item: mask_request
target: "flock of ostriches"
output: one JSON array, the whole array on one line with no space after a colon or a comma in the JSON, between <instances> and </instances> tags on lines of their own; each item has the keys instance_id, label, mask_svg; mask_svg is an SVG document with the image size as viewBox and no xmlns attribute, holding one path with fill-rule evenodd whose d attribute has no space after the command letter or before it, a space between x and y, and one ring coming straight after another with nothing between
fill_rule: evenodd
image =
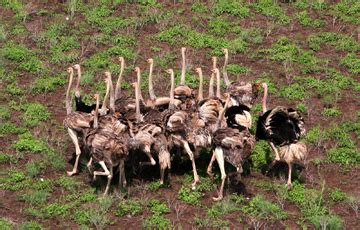
<instances>
[{"instance_id":1,"label":"flock of ostriches","mask_svg":"<svg viewBox=\"0 0 360 230\"><path fill-rule=\"evenodd\" d=\"M107 177L107 183L104 195L108 193L109 188L114 172L114 168L119 171L119 180L120 186L126 186L125 165L130 154L145 154L149 158L149 162L140 162L140 165L157 165L156 158L160 167L160 182L163 183L165 170L171 168L171 157L170 152L174 147L185 151L191 160L194 180L193 189L199 181L195 160L201 149L212 149L212 156L206 172L211 176L213 162L217 160L221 173L221 183L218 195L214 200L222 200L226 175L224 165L226 161L235 167L238 174L242 173L242 165L245 159L251 155L257 139L267 140L275 154L274 163L281 160L286 162L289 168L287 185L291 187L291 180L292 162L297 161L303 161L307 154L306 146L298 140L305 134L303 118L295 109L279 106L267 111L266 103L268 92L266 83L253 84L241 82L230 82L227 74L228 50L223 48L225 60L222 69L223 78L226 85L226 93L220 94L220 71L217 67L215 56L212 60L213 64L209 87L209 95L205 99L203 93L203 76L201 68L195 68L199 78L199 88L196 94L194 89L189 88L185 83L186 64L185 55L186 47L181 48L182 58L182 65L180 85L175 88L174 70L170 69L166 70L171 80L170 97L157 97L154 92L152 79L153 65L153 59L147 59L150 66L149 75L149 99L145 101L142 95L140 85L141 77L140 68L136 66L137 81L132 83L135 93L135 98L126 96L121 91L121 84L124 67L124 58L120 57L120 73L114 89L110 72L105 72L106 94L100 106L98 93L94 95L96 105L88 106L82 101L79 88L81 75L81 70L79 64L68 68L69 76L69 83L66 94L66 105L67 115L64 120L64 124L75 146L76 158L73 170L68 172L69 177L77 173L81 149L89 151L90 159L87 165L94 178L99 175ZM250 111L260 91L263 87L262 114L258 120L255 136L250 131L252 120ZM76 111L72 111L70 93L75 69L78 75L75 91ZM97 162L101 167L95 172L92 167L93 161ZM214 92L214 83L216 79L216 92Z\"/></svg>"}]
</instances>

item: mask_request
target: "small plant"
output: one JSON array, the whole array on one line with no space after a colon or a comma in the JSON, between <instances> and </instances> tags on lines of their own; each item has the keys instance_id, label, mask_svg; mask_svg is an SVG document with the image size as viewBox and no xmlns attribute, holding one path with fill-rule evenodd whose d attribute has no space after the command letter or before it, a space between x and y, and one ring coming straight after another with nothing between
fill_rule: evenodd
<instances>
[{"instance_id":1,"label":"small plant","mask_svg":"<svg viewBox=\"0 0 360 230\"><path fill-rule=\"evenodd\" d=\"M331 117L336 117L341 115L342 113L341 111L336 108L324 108L324 109L321 114L324 116Z\"/></svg>"},{"instance_id":2,"label":"small plant","mask_svg":"<svg viewBox=\"0 0 360 230\"><path fill-rule=\"evenodd\" d=\"M223 200L220 202L214 203L211 207L207 209L207 215L211 217L215 217L221 215L234 212L240 210L233 201L232 199L227 197L227 198Z\"/></svg>"},{"instance_id":3,"label":"small plant","mask_svg":"<svg viewBox=\"0 0 360 230\"><path fill-rule=\"evenodd\" d=\"M309 93L310 92L306 92L303 86L302 86L297 83L295 83L289 86L284 87L280 92L280 96L284 97L290 100L304 100L305 98Z\"/></svg>"},{"instance_id":4,"label":"small plant","mask_svg":"<svg viewBox=\"0 0 360 230\"><path fill-rule=\"evenodd\" d=\"M22 116L21 117L23 122L26 126L30 126L30 127L34 126L38 124L42 121L44 121L50 118L50 114L45 106L39 103L30 103L25 105L24 110L25 110Z\"/></svg>"},{"instance_id":5,"label":"small plant","mask_svg":"<svg viewBox=\"0 0 360 230\"><path fill-rule=\"evenodd\" d=\"M339 216L335 215L323 215L321 216L315 216L310 218L310 222L317 228L315 229L327 229L338 230L343 229L342 222L341 218Z\"/></svg>"},{"instance_id":6,"label":"small plant","mask_svg":"<svg viewBox=\"0 0 360 230\"><path fill-rule=\"evenodd\" d=\"M40 174L40 173L45 167L44 163L40 161L31 161L26 164L26 169L29 176L33 178L34 177Z\"/></svg>"},{"instance_id":7,"label":"small plant","mask_svg":"<svg viewBox=\"0 0 360 230\"><path fill-rule=\"evenodd\" d=\"M240 1L232 0L220 0L215 2L213 8L212 8L214 13L217 15L223 14L226 13L233 16L237 16L243 18L248 17L250 14L250 9L246 5L241 3Z\"/></svg>"},{"instance_id":8,"label":"small plant","mask_svg":"<svg viewBox=\"0 0 360 230\"><path fill-rule=\"evenodd\" d=\"M338 163L344 165L351 165L360 163L360 153L356 148L344 147L337 147L330 149L327 155L328 160L333 163Z\"/></svg>"},{"instance_id":9,"label":"small plant","mask_svg":"<svg viewBox=\"0 0 360 230\"><path fill-rule=\"evenodd\" d=\"M151 199L149 202L148 206L149 206L152 213L154 213L154 215L160 215L171 212L170 211L170 208L165 204L156 199Z\"/></svg>"},{"instance_id":10,"label":"small plant","mask_svg":"<svg viewBox=\"0 0 360 230\"><path fill-rule=\"evenodd\" d=\"M269 145L266 141L262 141L263 140L256 142L256 143L255 147L251 156L252 163L255 170L261 171L264 172L266 171L267 164L272 161L273 155L271 149Z\"/></svg>"},{"instance_id":11,"label":"small plant","mask_svg":"<svg viewBox=\"0 0 360 230\"><path fill-rule=\"evenodd\" d=\"M344 193L344 192L337 188L337 189L334 190L330 192L329 196L330 198L333 202L337 202L344 201L347 197L346 193Z\"/></svg>"},{"instance_id":12,"label":"small plant","mask_svg":"<svg viewBox=\"0 0 360 230\"><path fill-rule=\"evenodd\" d=\"M123 200L118 206L115 212L115 215L120 216L129 215L134 216L138 215L142 213L142 205L140 201L136 200Z\"/></svg>"},{"instance_id":13,"label":"small plant","mask_svg":"<svg viewBox=\"0 0 360 230\"><path fill-rule=\"evenodd\" d=\"M189 188L182 186L179 191L178 190L177 197L178 199L183 201L186 203L194 205L198 205L200 202L200 198L201 200L202 195L200 192L196 191L191 191L190 188Z\"/></svg>"},{"instance_id":14,"label":"small plant","mask_svg":"<svg viewBox=\"0 0 360 230\"><path fill-rule=\"evenodd\" d=\"M36 230L40 230L45 229L40 224L35 221L29 221L25 222L19 225L17 229L20 230L29 230L27 229Z\"/></svg>"},{"instance_id":15,"label":"small plant","mask_svg":"<svg viewBox=\"0 0 360 230\"><path fill-rule=\"evenodd\" d=\"M71 191L75 191L80 185L80 183L74 179L75 178L64 176L62 176L58 179L58 183L59 185L67 190Z\"/></svg>"},{"instance_id":16,"label":"small plant","mask_svg":"<svg viewBox=\"0 0 360 230\"><path fill-rule=\"evenodd\" d=\"M258 2L254 4L254 7L256 11L264 15L269 17L273 17L277 19L277 23L282 25L287 24L291 21L290 20L283 11L281 7L275 2L271 0L259 0Z\"/></svg>"},{"instance_id":17,"label":"small plant","mask_svg":"<svg viewBox=\"0 0 360 230\"><path fill-rule=\"evenodd\" d=\"M340 60L340 64L348 68L351 73L355 74L359 74L360 72L360 58L358 58L355 54L351 53L350 53L345 57Z\"/></svg>"},{"instance_id":18,"label":"small plant","mask_svg":"<svg viewBox=\"0 0 360 230\"><path fill-rule=\"evenodd\" d=\"M295 14L295 15L299 21L301 25L308 27L312 27L316 28L323 27L325 23L324 22L324 21L317 19L313 19L309 16L307 11L304 11L300 12Z\"/></svg>"},{"instance_id":19,"label":"small plant","mask_svg":"<svg viewBox=\"0 0 360 230\"><path fill-rule=\"evenodd\" d=\"M323 131L320 126L321 125L317 125L317 126L311 128L307 133L305 137L305 140L309 143L313 144L317 146L319 146L322 140L324 140L324 135Z\"/></svg>"},{"instance_id":20,"label":"small plant","mask_svg":"<svg viewBox=\"0 0 360 230\"><path fill-rule=\"evenodd\" d=\"M360 204L360 200L357 197L351 196L350 195L346 201L347 204L352 208L356 215L356 217L359 217Z\"/></svg>"},{"instance_id":21,"label":"small plant","mask_svg":"<svg viewBox=\"0 0 360 230\"><path fill-rule=\"evenodd\" d=\"M145 218L142 222L142 227L146 229L171 229L171 225L172 227L171 220L167 219L161 215L155 214L154 214L149 217Z\"/></svg>"},{"instance_id":22,"label":"small plant","mask_svg":"<svg viewBox=\"0 0 360 230\"><path fill-rule=\"evenodd\" d=\"M50 92L55 90L57 86L60 86L65 84L66 80L64 77L44 77L35 79L32 85L32 91L36 93L45 93Z\"/></svg>"},{"instance_id":23,"label":"small plant","mask_svg":"<svg viewBox=\"0 0 360 230\"><path fill-rule=\"evenodd\" d=\"M19 199L22 201L24 201L32 205L39 205L44 204L46 203L48 198L49 198L49 192L42 190L38 191L33 191L20 195Z\"/></svg>"},{"instance_id":24,"label":"small plant","mask_svg":"<svg viewBox=\"0 0 360 230\"><path fill-rule=\"evenodd\" d=\"M258 195L252 199L247 206L246 206L242 208L243 212L249 214L249 215L264 219L267 219L282 220L287 218L287 213L282 210L279 206L268 201L262 196Z\"/></svg>"},{"instance_id":25,"label":"small plant","mask_svg":"<svg viewBox=\"0 0 360 230\"><path fill-rule=\"evenodd\" d=\"M2 122L10 118L10 112L8 108L6 107L1 107L0 110L0 121L2 121Z\"/></svg>"},{"instance_id":26,"label":"small plant","mask_svg":"<svg viewBox=\"0 0 360 230\"><path fill-rule=\"evenodd\" d=\"M246 73L250 71L249 68L236 64L229 64L227 67L227 69L228 73L233 74L235 75L240 74Z\"/></svg>"},{"instance_id":27,"label":"small plant","mask_svg":"<svg viewBox=\"0 0 360 230\"><path fill-rule=\"evenodd\" d=\"M12 228L12 224L4 218L0 218L0 228L4 230L11 230Z\"/></svg>"},{"instance_id":28,"label":"small plant","mask_svg":"<svg viewBox=\"0 0 360 230\"><path fill-rule=\"evenodd\" d=\"M12 148L13 148L18 151L29 151L35 153L39 153L44 152L49 149L48 148L48 147L43 141L35 139L29 132L27 132L25 133L20 135L18 140L12 144Z\"/></svg>"},{"instance_id":29,"label":"small plant","mask_svg":"<svg viewBox=\"0 0 360 230\"><path fill-rule=\"evenodd\" d=\"M45 218L49 218L57 216L64 216L68 214L71 207L69 204L62 205L58 203L53 203L48 205L43 208L42 208L41 212L43 213Z\"/></svg>"}]
</instances>

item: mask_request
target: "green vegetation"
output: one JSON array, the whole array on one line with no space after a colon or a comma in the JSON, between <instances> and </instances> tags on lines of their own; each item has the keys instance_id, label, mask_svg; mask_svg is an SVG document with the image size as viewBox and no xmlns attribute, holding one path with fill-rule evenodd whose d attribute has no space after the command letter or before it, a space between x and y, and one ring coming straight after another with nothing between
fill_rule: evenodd
<instances>
[{"instance_id":1,"label":"green vegetation","mask_svg":"<svg viewBox=\"0 0 360 230\"><path fill-rule=\"evenodd\" d=\"M347 197L346 193L345 193L339 189L338 188L334 190L333 190L329 193L330 199L334 202L339 202L344 201Z\"/></svg>"},{"instance_id":2,"label":"green vegetation","mask_svg":"<svg viewBox=\"0 0 360 230\"><path fill-rule=\"evenodd\" d=\"M282 220L287 218L287 214L277 205L267 200L262 196L260 195L256 195L249 203L249 204L242 208L243 212L250 215L251 216L256 217L261 219L276 220Z\"/></svg>"},{"instance_id":3,"label":"green vegetation","mask_svg":"<svg viewBox=\"0 0 360 230\"><path fill-rule=\"evenodd\" d=\"M134 216L138 215L142 213L142 205L140 201L136 200L125 200L121 202L120 202L115 212L116 215L119 216L123 216L128 214L132 216Z\"/></svg>"},{"instance_id":4,"label":"green vegetation","mask_svg":"<svg viewBox=\"0 0 360 230\"><path fill-rule=\"evenodd\" d=\"M325 23L321 20L319 19L315 19L315 20L310 17L307 11L304 11L300 12L295 14L295 15L298 20L300 24L306 27L312 27L316 28L323 27Z\"/></svg>"},{"instance_id":5,"label":"green vegetation","mask_svg":"<svg viewBox=\"0 0 360 230\"><path fill-rule=\"evenodd\" d=\"M43 121L47 120L50 116L50 114L45 106L39 103L27 103L29 104L25 104L23 108L24 112L22 116L21 117L24 124L24 125L32 127L33 126L37 125L42 121Z\"/></svg>"},{"instance_id":6,"label":"green vegetation","mask_svg":"<svg viewBox=\"0 0 360 230\"><path fill-rule=\"evenodd\" d=\"M64 77L40 77L42 78L37 78L33 83L32 87L32 91L36 93L45 93L50 92L55 90L57 86L60 86L65 84L66 80Z\"/></svg>"},{"instance_id":7,"label":"green vegetation","mask_svg":"<svg viewBox=\"0 0 360 230\"><path fill-rule=\"evenodd\" d=\"M340 64L343 65L348 68L350 73L357 74L359 74L360 72L360 58L359 58L354 54L351 53L351 54L346 55L345 57L340 60Z\"/></svg>"},{"instance_id":8,"label":"green vegetation","mask_svg":"<svg viewBox=\"0 0 360 230\"><path fill-rule=\"evenodd\" d=\"M251 156L253 167L256 170L260 171L265 172L267 167L267 164L270 163L273 157L273 154L270 145L265 141L257 141L255 147Z\"/></svg>"},{"instance_id":9,"label":"green vegetation","mask_svg":"<svg viewBox=\"0 0 360 230\"><path fill-rule=\"evenodd\" d=\"M321 49L321 45L324 44L329 44L335 48L335 49L344 51L353 52L360 50L360 45L356 42L352 36L350 36L343 34L331 32L323 32L321 33L315 34L311 34L308 38L307 40L310 48L315 51L319 51Z\"/></svg>"},{"instance_id":10,"label":"green vegetation","mask_svg":"<svg viewBox=\"0 0 360 230\"><path fill-rule=\"evenodd\" d=\"M283 25L286 24L287 24L291 21L290 20L287 15L283 12L282 8L275 2L271 0L260 0L255 3L254 5L254 9L255 7L256 11L266 16L276 18L277 21L276 22Z\"/></svg>"},{"instance_id":11,"label":"green vegetation","mask_svg":"<svg viewBox=\"0 0 360 230\"><path fill-rule=\"evenodd\" d=\"M29 151L35 153L40 153L46 151L48 148L46 144L43 141L35 139L29 132L26 132L26 133L19 135L19 138L12 146L15 150L20 151Z\"/></svg>"},{"instance_id":12,"label":"green vegetation","mask_svg":"<svg viewBox=\"0 0 360 230\"><path fill-rule=\"evenodd\" d=\"M243 4L242 1L230 0L216 0L213 7L213 12L217 15L223 14L226 13L233 16L237 16L242 18L247 17L250 15L250 9L245 5L247 4Z\"/></svg>"},{"instance_id":13,"label":"green vegetation","mask_svg":"<svg viewBox=\"0 0 360 230\"><path fill-rule=\"evenodd\" d=\"M189 204L194 205L198 205L200 202L200 198L201 200L202 195L200 192L196 191L191 191L191 189L186 187L182 186L178 192L177 194L177 198L182 201Z\"/></svg>"}]
</instances>

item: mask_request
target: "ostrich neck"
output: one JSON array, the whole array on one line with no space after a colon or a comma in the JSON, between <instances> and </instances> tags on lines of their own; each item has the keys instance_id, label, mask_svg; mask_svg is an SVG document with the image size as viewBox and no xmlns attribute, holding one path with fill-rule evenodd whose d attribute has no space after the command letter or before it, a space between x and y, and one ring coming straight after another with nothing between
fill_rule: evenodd
<instances>
[{"instance_id":1,"label":"ostrich neck","mask_svg":"<svg viewBox=\"0 0 360 230\"><path fill-rule=\"evenodd\" d=\"M96 100L96 105L94 119L93 128L96 128L94 129L98 128L98 119L99 103L99 97L97 97Z\"/></svg>"},{"instance_id":2,"label":"ostrich neck","mask_svg":"<svg viewBox=\"0 0 360 230\"><path fill-rule=\"evenodd\" d=\"M216 71L216 79L217 77L216 81L217 79L216 93L216 97L220 99L221 95L220 88L220 72L218 71Z\"/></svg>"},{"instance_id":3,"label":"ostrich neck","mask_svg":"<svg viewBox=\"0 0 360 230\"><path fill-rule=\"evenodd\" d=\"M221 123L224 117L224 114L227 109L229 105L230 99L230 95L226 100L225 104L222 110L220 111L216 125L216 129L219 129L221 125Z\"/></svg>"},{"instance_id":4,"label":"ostrich neck","mask_svg":"<svg viewBox=\"0 0 360 230\"><path fill-rule=\"evenodd\" d=\"M211 76L209 86L209 98L215 97L214 96L214 87L213 89L214 83L214 73L212 73Z\"/></svg>"},{"instance_id":5,"label":"ostrich neck","mask_svg":"<svg viewBox=\"0 0 360 230\"><path fill-rule=\"evenodd\" d=\"M224 79L226 86L229 86L230 85L230 81L229 81L227 72L228 58L228 54L225 54L225 59L223 69L223 73Z\"/></svg>"},{"instance_id":6,"label":"ostrich neck","mask_svg":"<svg viewBox=\"0 0 360 230\"><path fill-rule=\"evenodd\" d=\"M203 100L203 76L201 70L199 73L199 80L200 78L199 85L198 100L199 101Z\"/></svg>"},{"instance_id":7,"label":"ostrich neck","mask_svg":"<svg viewBox=\"0 0 360 230\"><path fill-rule=\"evenodd\" d=\"M171 72L171 85L170 94L170 98L169 109L173 107L174 103L174 95L175 83L175 79L174 74L175 73Z\"/></svg>"},{"instance_id":8,"label":"ostrich neck","mask_svg":"<svg viewBox=\"0 0 360 230\"><path fill-rule=\"evenodd\" d=\"M109 96L110 86L110 82L107 82L106 89L106 94L105 94L101 110L105 110L106 108L106 106L107 100Z\"/></svg>"},{"instance_id":9,"label":"ostrich neck","mask_svg":"<svg viewBox=\"0 0 360 230\"><path fill-rule=\"evenodd\" d=\"M181 74L181 78L180 85L185 85L185 77L186 67L185 52L182 52L182 63Z\"/></svg>"},{"instance_id":10,"label":"ostrich neck","mask_svg":"<svg viewBox=\"0 0 360 230\"><path fill-rule=\"evenodd\" d=\"M262 101L262 103L263 115L267 110L267 104L268 88L266 84L262 87L264 88L264 93Z\"/></svg>"},{"instance_id":11,"label":"ostrich neck","mask_svg":"<svg viewBox=\"0 0 360 230\"><path fill-rule=\"evenodd\" d=\"M148 81L148 85L149 89L148 87L150 98L151 100L155 100L156 98L153 87L152 77L153 67L153 63L151 63L150 66Z\"/></svg>"},{"instance_id":12,"label":"ostrich neck","mask_svg":"<svg viewBox=\"0 0 360 230\"><path fill-rule=\"evenodd\" d=\"M140 69L137 73L137 78L138 90L137 90L138 92L139 100L143 101L144 100L142 96L141 89L141 74Z\"/></svg>"},{"instance_id":13,"label":"ostrich neck","mask_svg":"<svg viewBox=\"0 0 360 230\"><path fill-rule=\"evenodd\" d=\"M121 89L122 77L124 69L124 64L125 63L121 62L120 72L119 74L115 88L115 100L119 99L121 94Z\"/></svg>"},{"instance_id":14,"label":"ostrich neck","mask_svg":"<svg viewBox=\"0 0 360 230\"><path fill-rule=\"evenodd\" d=\"M67 115L71 113L72 111L71 106L70 93L71 87L73 80L73 72L70 72L69 81L68 87L66 93L66 102L65 100L66 105L66 109Z\"/></svg>"},{"instance_id":15,"label":"ostrich neck","mask_svg":"<svg viewBox=\"0 0 360 230\"><path fill-rule=\"evenodd\" d=\"M76 89L76 93L79 94L79 90L81 79L81 70L80 66L77 70L78 77L77 78Z\"/></svg>"},{"instance_id":16,"label":"ostrich neck","mask_svg":"<svg viewBox=\"0 0 360 230\"><path fill-rule=\"evenodd\" d=\"M216 69L217 67L217 59L215 58L213 58L213 69Z\"/></svg>"},{"instance_id":17,"label":"ostrich neck","mask_svg":"<svg viewBox=\"0 0 360 230\"><path fill-rule=\"evenodd\" d=\"M139 122L140 122L141 119L140 114L140 110L139 95L139 91L138 87L139 88L138 84L135 84L135 98L136 114L136 121Z\"/></svg>"},{"instance_id":18,"label":"ostrich neck","mask_svg":"<svg viewBox=\"0 0 360 230\"><path fill-rule=\"evenodd\" d=\"M116 112L115 111L115 98L113 85L111 76L109 76L110 94L110 102L109 106L112 113Z\"/></svg>"}]
</instances>

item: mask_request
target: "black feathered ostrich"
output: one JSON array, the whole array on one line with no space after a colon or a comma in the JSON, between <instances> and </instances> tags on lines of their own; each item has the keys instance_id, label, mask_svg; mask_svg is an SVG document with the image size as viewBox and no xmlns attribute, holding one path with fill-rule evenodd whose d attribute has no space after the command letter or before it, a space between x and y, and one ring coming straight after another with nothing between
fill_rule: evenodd
<instances>
[{"instance_id":1,"label":"black feathered ostrich","mask_svg":"<svg viewBox=\"0 0 360 230\"><path fill-rule=\"evenodd\" d=\"M243 171L242 166L244 160L250 156L255 145L255 137L251 134L247 128L241 126L221 128L220 125L224 115L224 113L228 106L230 101L230 97L227 93L227 99L223 110L220 112L217 123L217 129L213 135L213 149L214 147L213 155L208 167L208 173L211 173L211 168L213 160L216 159L220 169L221 175L221 184L219 192L218 197L213 197L213 201L220 201L223 197L223 190L226 177L225 166L225 161L233 165L236 169L236 173L240 175Z\"/></svg>"},{"instance_id":2,"label":"black feathered ostrich","mask_svg":"<svg viewBox=\"0 0 360 230\"><path fill-rule=\"evenodd\" d=\"M278 106L268 111L266 105L268 93L268 87L266 83L263 83L264 94L262 103L263 113L258 120L256 132L256 138L259 139L268 141L268 142L275 153L275 160L271 163L271 167L276 161L285 161L289 166L287 186L291 187L291 180L292 164L295 160L304 161L307 155L307 149L304 143L299 142L300 139L305 133L304 121L300 113L292 108L287 108L282 106ZM279 147L279 152L276 147L277 146Z\"/></svg>"}]
</instances>

